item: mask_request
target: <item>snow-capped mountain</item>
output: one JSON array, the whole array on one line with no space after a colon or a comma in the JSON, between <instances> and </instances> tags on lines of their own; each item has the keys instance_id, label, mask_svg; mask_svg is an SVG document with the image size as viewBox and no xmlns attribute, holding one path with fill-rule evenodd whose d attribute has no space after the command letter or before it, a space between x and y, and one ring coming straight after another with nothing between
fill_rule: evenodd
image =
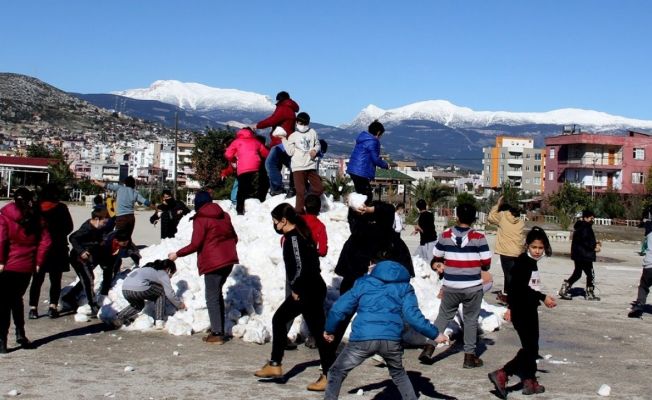
<instances>
[{"instance_id":1,"label":"snow-capped mountain","mask_svg":"<svg viewBox=\"0 0 652 400\"><path fill-rule=\"evenodd\" d=\"M376 118L382 122L391 124L409 120L423 120L435 122L451 127L485 127L495 125L504 125L513 126L535 124L549 124L560 125L577 124L583 127L590 127L595 131L601 131L631 128L648 129L652 128L652 121L632 119L591 110L568 108L539 113L529 112L479 111L475 111L466 107L461 107L444 100L431 100L411 104L401 107L385 110L373 105L368 106L360 112L352 122L344 127L351 128L363 128Z\"/></svg>"},{"instance_id":2,"label":"snow-capped mountain","mask_svg":"<svg viewBox=\"0 0 652 400\"><path fill-rule=\"evenodd\" d=\"M155 100L174 105L186 110L206 111L215 110L238 110L252 112L270 112L274 110L274 104L270 98L265 95L233 89L226 89L216 88L197 83L188 83L175 80L156 80L149 88L132 89L121 91L111 92L113 94L140 100Z\"/></svg>"}]
</instances>

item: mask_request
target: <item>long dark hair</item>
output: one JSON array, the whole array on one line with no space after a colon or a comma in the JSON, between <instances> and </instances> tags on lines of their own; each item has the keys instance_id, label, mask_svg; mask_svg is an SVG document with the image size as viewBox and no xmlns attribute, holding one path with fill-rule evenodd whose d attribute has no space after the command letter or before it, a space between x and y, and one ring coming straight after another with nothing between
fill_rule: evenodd
<instances>
[{"instance_id":1,"label":"long dark hair","mask_svg":"<svg viewBox=\"0 0 652 400\"><path fill-rule=\"evenodd\" d=\"M534 240L539 240L543 243L545 255L549 257L552 255L552 251L550 243L546 233L543 229L535 225L528 233L526 237L526 245L530 245Z\"/></svg>"},{"instance_id":2,"label":"long dark hair","mask_svg":"<svg viewBox=\"0 0 652 400\"><path fill-rule=\"evenodd\" d=\"M24 187L19 187L14 193L14 201L21 214L21 219L17 222L25 231L25 235L36 235L40 234L41 227L40 220L40 216L38 212L38 207L36 207L33 201L34 194L28 189Z\"/></svg>"},{"instance_id":3,"label":"long dark hair","mask_svg":"<svg viewBox=\"0 0 652 400\"><path fill-rule=\"evenodd\" d=\"M314 242L312 236L311 231L302 217L296 213L294 207L287 203L282 203L277 206L271 211L271 216L275 219L279 221L285 218L289 222L295 225L298 232L302 237L308 241L310 245L314 246Z\"/></svg>"}]
</instances>

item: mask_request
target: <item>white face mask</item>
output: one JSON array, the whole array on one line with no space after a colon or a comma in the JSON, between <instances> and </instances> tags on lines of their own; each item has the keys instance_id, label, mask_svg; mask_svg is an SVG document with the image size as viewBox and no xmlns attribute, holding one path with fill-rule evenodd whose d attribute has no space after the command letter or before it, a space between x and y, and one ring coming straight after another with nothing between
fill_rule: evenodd
<instances>
[{"instance_id":1,"label":"white face mask","mask_svg":"<svg viewBox=\"0 0 652 400\"><path fill-rule=\"evenodd\" d=\"M304 133L308 131L309 129L309 125L305 125L297 123L296 126L296 130L299 132Z\"/></svg>"},{"instance_id":2,"label":"white face mask","mask_svg":"<svg viewBox=\"0 0 652 400\"><path fill-rule=\"evenodd\" d=\"M541 256L537 257L536 258L533 254L532 255L528 249L527 253L529 257L537 261L543 258L545 254L546 253L542 253Z\"/></svg>"}]
</instances>

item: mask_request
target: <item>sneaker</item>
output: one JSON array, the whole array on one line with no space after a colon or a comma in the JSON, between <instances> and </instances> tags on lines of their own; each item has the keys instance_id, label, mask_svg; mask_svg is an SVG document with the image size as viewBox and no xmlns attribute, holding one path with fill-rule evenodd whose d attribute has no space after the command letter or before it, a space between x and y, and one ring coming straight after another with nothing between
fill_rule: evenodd
<instances>
[{"instance_id":1,"label":"sneaker","mask_svg":"<svg viewBox=\"0 0 652 400\"><path fill-rule=\"evenodd\" d=\"M285 193L286 192L282 189L278 190L270 190L270 194L271 196L275 196L280 195Z\"/></svg>"},{"instance_id":2,"label":"sneaker","mask_svg":"<svg viewBox=\"0 0 652 400\"><path fill-rule=\"evenodd\" d=\"M322 374L320 374L320 375L316 382L313 383L307 386L307 390L312 391L324 392L328 383L326 375Z\"/></svg>"},{"instance_id":3,"label":"sneaker","mask_svg":"<svg viewBox=\"0 0 652 400\"><path fill-rule=\"evenodd\" d=\"M423 351L421 353L418 357L419 361L423 363L429 363L433 354L435 350L435 345L430 344L426 344L424 347Z\"/></svg>"},{"instance_id":4,"label":"sneaker","mask_svg":"<svg viewBox=\"0 0 652 400\"><path fill-rule=\"evenodd\" d=\"M498 293L497 294L496 299L499 304L503 306L505 306L509 303L508 302L507 294L506 294L501 291Z\"/></svg>"},{"instance_id":5,"label":"sneaker","mask_svg":"<svg viewBox=\"0 0 652 400\"><path fill-rule=\"evenodd\" d=\"M523 382L523 387L522 394L527 395L537 394L544 393L545 391L545 387L539 384L537 380L534 378L530 379L524 379Z\"/></svg>"},{"instance_id":6,"label":"sneaker","mask_svg":"<svg viewBox=\"0 0 652 400\"><path fill-rule=\"evenodd\" d=\"M631 311L628 313L628 317L631 318L641 318L643 313L643 305L641 304L636 301L632 303Z\"/></svg>"},{"instance_id":7,"label":"sneaker","mask_svg":"<svg viewBox=\"0 0 652 400\"><path fill-rule=\"evenodd\" d=\"M28 317L30 319L38 319L38 313L37 309L32 308L29 310Z\"/></svg>"},{"instance_id":8,"label":"sneaker","mask_svg":"<svg viewBox=\"0 0 652 400\"><path fill-rule=\"evenodd\" d=\"M154 329L158 330L162 330L164 328L165 322L162 320L156 320L154 325Z\"/></svg>"},{"instance_id":9,"label":"sneaker","mask_svg":"<svg viewBox=\"0 0 652 400\"><path fill-rule=\"evenodd\" d=\"M16 338L16 343L20 345L23 349L30 349L34 348L32 342L26 337L24 333L17 333Z\"/></svg>"},{"instance_id":10,"label":"sneaker","mask_svg":"<svg viewBox=\"0 0 652 400\"><path fill-rule=\"evenodd\" d=\"M216 334L212 332L210 332L210 333L202 338L203 341L207 343L212 344L221 345L225 343L224 335L220 334Z\"/></svg>"},{"instance_id":11,"label":"sneaker","mask_svg":"<svg viewBox=\"0 0 652 400\"><path fill-rule=\"evenodd\" d=\"M59 312L56 308L50 307L48 309L48 314L49 318L54 319L59 317L60 316Z\"/></svg>"},{"instance_id":12,"label":"sneaker","mask_svg":"<svg viewBox=\"0 0 652 400\"><path fill-rule=\"evenodd\" d=\"M473 368L482 367L483 365L483 361L477 356L473 353L465 353L464 361L463 364L463 368L470 369L468 368Z\"/></svg>"},{"instance_id":13,"label":"sneaker","mask_svg":"<svg viewBox=\"0 0 652 400\"><path fill-rule=\"evenodd\" d=\"M296 196L296 190L294 189L289 189L286 194L285 198L288 199Z\"/></svg>"},{"instance_id":14,"label":"sneaker","mask_svg":"<svg viewBox=\"0 0 652 400\"><path fill-rule=\"evenodd\" d=\"M585 295L586 300L593 301L600 301L600 297L596 296L594 287L587 287L586 290L586 297Z\"/></svg>"},{"instance_id":15,"label":"sneaker","mask_svg":"<svg viewBox=\"0 0 652 400\"><path fill-rule=\"evenodd\" d=\"M282 366L280 363L273 361L269 361L259 370L254 373L255 377L265 378L278 378L283 376L282 370Z\"/></svg>"},{"instance_id":16,"label":"sneaker","mask_svg":"<svg viewBox=\"0 0 652 400\"><path fill-rule=\"evenodd\" d=\"M304 344L307 347L311 349L315 349L318 347L315 339L313 336L309 336L306 340Z\"/></svg>"},{"instance_id":17,"label":"sneaker","mask_svg":"<svg viewBox=\"0 0 652 400\"><path fill-rule=\"evenodd\" d=\"M100 308L97 304L93 304L92 306L91 304L91 313L90 317L93 318L97 318L100 310Z\"/></svg>"},{"instance_id":18,"label":"sneaker","mask_svg":"<svg viewBox=\"0 0 652 400\"><path fill-rule=\"evenodd\" d=\"M558 293L558 294L561 299L568 300L572 300L572 295L571 297L570 290L571 286L569 285L568 281L564 281Z\"/></svg>"},{"instance_id":19,"label":"sneaker","mask_svg":"<svg viewBox=\"0 0 652 400\"><path fill-rule=\"evenodd\" d=\"M489 380L494 384L495 388L498 393L500 398L505 399L507 398L507 387L508 377L506 373L503 369L499 369L488 374Z\"/></svg>"}]
</instances>

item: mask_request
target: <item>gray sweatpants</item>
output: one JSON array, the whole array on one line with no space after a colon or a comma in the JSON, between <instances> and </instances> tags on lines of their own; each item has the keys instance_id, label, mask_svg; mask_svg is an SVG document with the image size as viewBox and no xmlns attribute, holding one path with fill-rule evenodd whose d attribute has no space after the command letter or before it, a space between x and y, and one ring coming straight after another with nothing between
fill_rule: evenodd
<instances>
[{"instance_id":1,"label":"gray sweatpants","mask_svg":"<svg viewBox=\"0 0 652 400\"><path fill-rule=\"evenodd\" d=\"M475 353L477 339L478 319L480 313L483 294L482 287L477 291L470 293L456 293L448 290L444 287L444 294L440 305L439 312L434 324L440 332L443 332L447 325L455 316L461 303L463 307L464 331L464 353Z\"/></svg>"}]
</instances>

